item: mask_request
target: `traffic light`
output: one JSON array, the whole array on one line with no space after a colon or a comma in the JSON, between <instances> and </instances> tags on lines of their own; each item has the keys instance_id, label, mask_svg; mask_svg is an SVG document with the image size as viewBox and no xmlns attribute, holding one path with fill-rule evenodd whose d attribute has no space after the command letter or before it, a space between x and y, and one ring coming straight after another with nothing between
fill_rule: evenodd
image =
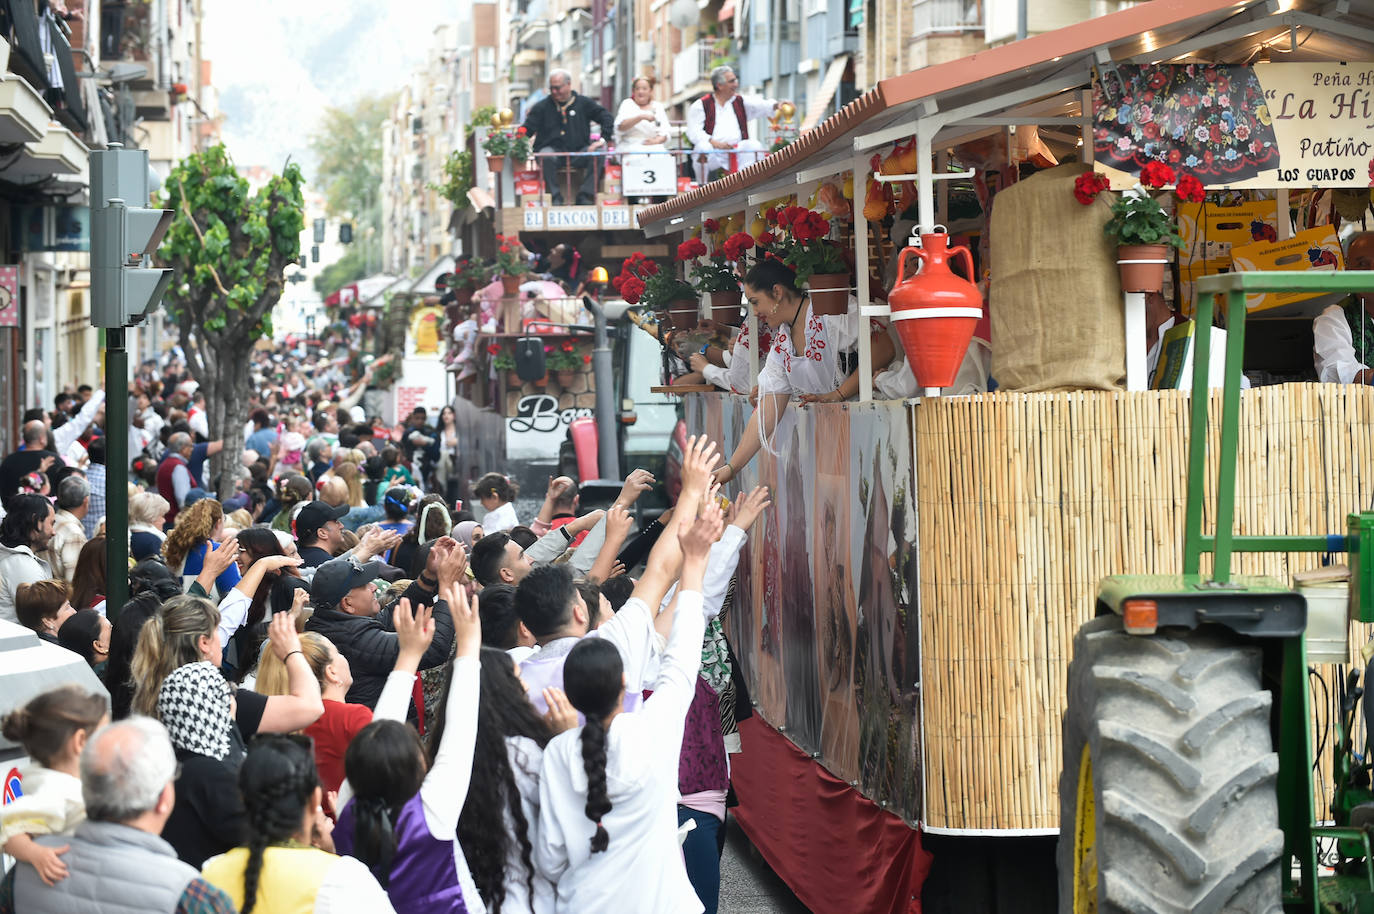
<instances>
[{"instance_id":1,"label":"traffic light","mask_svg":"<svg viewBox=\"0 0 1374 914\"><path fill-rule=\"evenodd\" d=\"M92 177L91 237L92 323L96 327L119 328L139 323L159 304L175 273L171 269L147 267L148 259L158 248L174 216L174 211L148 208L147 151L112 148L91 153Z\"/></svg>"},{"instance_id":2,"label":"traffic light","mask_svg":"<svg viewBox=\"0 0 1374 914\"><path fill-rule=\"evenodd\" d=\"M325 242L326 224L325 218L316 218L313 222L313 243L318 244Z\"/></svg>"},{"instance_id":3,"label":"traffic light","mask_svg":"<svg viewBox=\"0 0 1374 914\"><path fill-rule=\"evenodd\" d=\"M349 223L344 223L340 225L339 238L340 243L345 244L350 244L353 239L353 226Z\"/></svg>"}]
</instances>

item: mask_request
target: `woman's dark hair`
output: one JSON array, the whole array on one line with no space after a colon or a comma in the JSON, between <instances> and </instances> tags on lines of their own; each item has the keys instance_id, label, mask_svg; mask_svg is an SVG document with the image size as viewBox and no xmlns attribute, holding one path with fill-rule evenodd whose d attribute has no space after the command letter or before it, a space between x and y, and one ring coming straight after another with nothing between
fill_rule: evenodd
<instances>
[{"instance_id":1,"label":"woman's dark hair","mask_svg":"<svg viewBox=\"0 0 1374 914\"><path fill-rule=\"evenodd\" d=\"M600 820L613 808L607 793L606 774L606 719L620 703L623 686L623 664L618 648L601 637L581 639L569 653L564 668L564 686L569 702L587 719L580 735L584 768L588 783L585 815L597 826L591 841L591 853L606 851L610 837Z\"/></svg>"},{"instance_id":2,"label":"woman's dark hair","mask_svg":"<svg viewBox=\"0 0 1374 914\"><path fill-rule=\"evenodd\" d=\"M513 736L527 737L543 748L552 736L546 723L531 703L515 671L513 659L503 651L485 647L480 652L481 680L477 730L470 785L456 830L475 883L490 914L499 914L505 899L505 872L512 841L517 842L533 898L531 847L528 830L506 740ZM431 758L437 750L443 735L445 710L452 683L452 670L450 666L439 705L440 712L429 740ZM513 833L501 825L506 812L514 824Z\"/></svg>"},{"instance_id":3,"label":"woman's dark hair","mask_svg":"<svg viewBox=\"0 0 1374 914\"><path fill-rule=\"evenodd\" d=\"M51 767L74 732L84 729L93 732L107 713L105 696L88 693L72 684L43 692L3 718L0 731L6 739L23 746L28 755L47 767Z\"/></svg>"},{"instance_id":4,"label":"woman's dark hair","mask_svg":"<svg viewBox=\"0 0 1374 914\"><path fill-rule=\"evenodd\" d=\"M397 465L400 455L400 450L393 446L389 445L381 449L380 456L382 462L385 467L389 467Z\"/></svg>"},{"instance_id":5,"label":"woman's dark hair","mask_svg":"<svg viewBox=\"0 0 1374 914\"><path fill-rule=\"evenodd\" d=\"M398 521L405 518L414 500L412 490L405 486L393 486L386 491L383 501L384 512L389 521Z\"/></svg>"},{"instance_id":6,"label":"woman's dark hair","mask_svg":"<svg viewBox=\"0 0 1374 914\"><path fill-rule=\"evenodd\" d=\"M627 575L621 575L610 578L601 584L600 591L607 599L614 611L618 612L632 594L636 582Z\"/></svg>"},{"instance_id":7,"label":"woman's dark hair","mask_svg":"<svg viewBox=\"0 0 1374 914\"><path fill-rule=\"evenodd\" d=\"M6 507L6 514L0 521L0 543L11 548L30 545L30 540L33 534L53 510L52 506L45 496L34 494L19 494L11 497Z\"/></svg>"},{"instance_id":8,"label":"woman's dark hair","mask_svg":"<svg viewBox=\"0 0 1374 914\"><path fill-rule=\"evenodd\" d=\"M254 739L239 771L238 783L249 825L248 859L244 871L243 914L250 914L256 904L265 848L287 841L300 830L303 816L316 788L321 787L310 739L300 736L265 734Z\"/></svg>"},{"instance_id":9,"label":"woman's dark hair","mask_svg":"<svg viewBox=\"0 0 1374 914\"><path fill-rule=\"evenodd\" d=\"M81 656L88 665L94 665L95 661L94 643L99 639L103 617L93 609L81 609L66 619L57 632L58 641L65 648Z\"/></svg>"},{"instance_id":10,"label":"woman's dark hair","mask_svg":"<svg viewBox=\"0 0 1374 914\"><path fill-rule=\"evenodd\" d=\"M766 257L754 265L745 275L744 283L754 289L771 291L775 285L781 285L786 289L798 295L802 294L802 289L798 286L795 272L779 260Z\"/></svg>"},{"instance_id":11,"label":"woman's dark hair","mask_svg":"<svg viewBox=\"0 0 1374 914\"><path fill-rule=\"evenodd\" d=\"M492 472L484 475L475 483L472 490L475 497L480 499L488 495L495 496L503 502L513 502L518 493L518 487L502 474Z\"/></svg>"},{"instance_id":12,"label":"woman's dark hair","mask_svg":"<svg viewBox=\"0 0 1374 914\"><path fill-rule=\"evenodd\" d=\"M97 602L97 597L105 593L107 584L106 539L104 535L99 535L87 541L81 548L73 574L73 584L70 602L74 609L81 610L93 608Z\"/></svg>"},{"instance_id":13,"label":"woman's dark hair","mask_svg":"<svg viewBox=\"0 0 1374 914\"><path fill-rule=\"evenodd\" d=\"M416 523L403 537L403 542L418 544L423 520L426 528L426 542L448 535L452 525L448 513L448 504L442 494L432 493L422 497L415 505ZM433 508L425 515L425 508L430 505L437 505L443 508L443 512Z\"/></svg>"},{"instance_id":14,"label":"woman's dark hair","mask_svg":"<svg viewBox=\"0 0 1374 914\"><path fill-rule=\"evenodd\" d=\"M426 771L425 754L415 730L402 722L391 720L375 720L360 731L348 746L344 760L346 778L354 788L354 855L367 866L384 887L388 886L391 867L397 847L394 825L400 810L421 789Z\"/></svg>"},{"instance_id":15,"label":"woman's dark hair","mask_svg":"<svg viewBox=\"0 0 1374 914\"><path fill-rule=\"evenodd\" d=\"M256 525L239 531L237 541L247 555L248 567L263 557L285 555L275 531L265 525ZM250 628L263 621L266 615L269 595L273 592L274 586L280 577L300 575L295 568L289 566L282 569L267 572L254 595L244 623L244 628Z\"/></svg>"},{"instance_id":16,"label":"woman's dark hair","mask_svg":"<svg viewBox=\"0 0 1374 914\"><path fill-rule=\"evenodd\" d=\"M600 588L594 581L578 580L575 585L585 604L588 616L588 630L594 630L607 620L601 618L600 602L601 596Z\"/></svg>"}]
</instances>

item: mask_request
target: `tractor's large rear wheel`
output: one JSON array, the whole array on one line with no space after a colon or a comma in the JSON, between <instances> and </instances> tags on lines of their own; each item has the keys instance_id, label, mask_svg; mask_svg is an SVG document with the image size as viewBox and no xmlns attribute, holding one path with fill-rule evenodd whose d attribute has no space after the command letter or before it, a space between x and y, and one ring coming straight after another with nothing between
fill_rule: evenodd
<instances>
[{"instance_id":1,"label":"tractor's large rear wheel","mask_svg":"<svg viewBox=\"0 0 1374 914\"><path fill-rule=\"evenodd\" d=\"M1260 686L1260 650L1219 629L1131 637L1122 630L1119 617L1107 616L1089 622L1076 634L1064 724L1064 765L1060 784L1061 826L1058 854L1061 913L1076 914L1128 912L1196 914L1280 911L1282 834L1279 828L1275 785L1278 763L1268 727L1272 695Z\"/></svg>"}]
</instances>

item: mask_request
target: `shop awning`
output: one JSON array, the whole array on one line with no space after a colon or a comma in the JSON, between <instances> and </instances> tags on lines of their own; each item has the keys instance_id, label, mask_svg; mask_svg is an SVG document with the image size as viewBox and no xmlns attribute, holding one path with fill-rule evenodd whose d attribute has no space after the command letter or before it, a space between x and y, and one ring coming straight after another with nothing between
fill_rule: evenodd
<instances>
[{"instance_id":1,"label":"shop awning","mask_svg":"<svg viewBox=\"0 0 1374 914\"><path fill-rule=\"evenodd\" d=\"M835 174L851 166L855 155L913 135L922 118L939 122L939 132L930 139L935 149L1001 128L971 125L994 114L1055 111L1069 116L1078 110L1081 91L1091 86L1094 69L1111 68L1114 64L1230 60L1248 61L1265 42L1288 52L1282 56L1288 61L1369 60L1374 53L1374 12L1366 5L1329 5L1313 0L1294 0L1286 6L1267 0L1153 0L1128 9L888 79L798 137L795 142L751 166L640 212L640 226L655 227L669 219L693 220L692 212L722 207L766 185L781 188L807 172Z\"/></svg>"},{"instance_id":2,"label":"shop awning","mask_svg":"<svg viewBox=\"0 0 1374 914\"><path fill-rule=\"evenodd\" d=\"M452 271L455 264L455 258L451 255L444 255L433 262L430 266L406 291L413 296L439 295L435 282L441 274Z\"/></svg>"},{"instance_id":3,"label":"shop awning","mask_svg":"<svg viewBox=\"0 0 1374 914\"><path fill-rule=\"evenodd\" d=\"M831 61L816 96L809 105L800 127L802 131L809 130L823 119L833 100L849 61L849 54L839 54Z\"/></svg>"}]
</instances>

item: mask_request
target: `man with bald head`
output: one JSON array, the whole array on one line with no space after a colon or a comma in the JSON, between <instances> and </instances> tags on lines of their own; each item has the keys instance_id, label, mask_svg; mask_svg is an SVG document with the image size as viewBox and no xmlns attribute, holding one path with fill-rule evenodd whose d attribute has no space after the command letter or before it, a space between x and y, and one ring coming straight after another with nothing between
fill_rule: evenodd
<instances>
[{"instance_id":1,"label":"man with bald head","mask_svg":"<svg viewBox=\"0 0 1374 914\"><path fill-rule=\"evenodd\" d=\"M160 835L175 803L176 756L164 726L151 718L137 716L102 727L82 743L78 737L81 792L87 818L69 835L44 835L34 839L41 845L57 850L68 874L50 886L30 863L18 863L0 883L0 914L59 911L71 914L102 914L113 911L174 912L178 914L233 914L237 908L225 893L202 878L196 869L177 859L176 851Z\"/></svg>"},{"instance_id":2,"label":"man with bald head","mask_svg":"<svg viewBox=\"0 0 1374 914\"><path fill-rule=\"evenodd\" d=\"M1367 292L1355 293L1340 303L1327 308L1314 321L1314 364L1320 382L1374 384L1374 331L1374 288ZM1374 270L1374 232L1360 232L1351 237L1346 246L1345 269L1361 271Z\"/></svg>"},{"instance_id":3,"label":"man with bald head","mask_svg":"<svg viewBox=\"0 0 1374 914\"><path fill-rule=\"evenodd\" d=\"M21 481L29 473L46 472L59 461L57 453L46 449L48 430L44 420L34 419L24 424L22 431L23 445L21 449L5 457L0 463L0 502L7 506L11 498L19 492Z\"/></svg>"}]
</instances>

